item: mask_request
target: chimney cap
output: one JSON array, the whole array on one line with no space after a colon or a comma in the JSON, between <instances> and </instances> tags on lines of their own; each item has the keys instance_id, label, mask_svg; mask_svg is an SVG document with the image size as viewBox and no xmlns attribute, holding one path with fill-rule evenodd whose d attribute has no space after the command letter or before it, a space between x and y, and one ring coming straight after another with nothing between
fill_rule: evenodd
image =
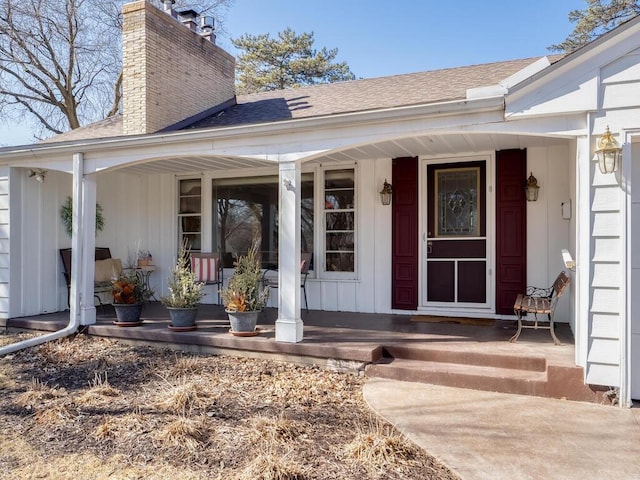
<instances>
[{"instance_id":1,"label":"chimney cap","mask_svg":"<svg viewBox=\"0 0 640 480\"><path fill-rule=\"evenodd\" d=\"M214 18L211 16L201 16L200 19L200 26L203 30L208 29L213 29L214 27Z\"/></svg>"},{"instance_id":2,"label":"chimney cap","mask_svg":"<svg viewBox=\"0 0 640 480\"><path fill-rule=\"evenodd\" d=\"M180 17L186 20L194 20L199 16L198 12L192 9L189 9L177 12Z\"/></svg>"}]
</instances>

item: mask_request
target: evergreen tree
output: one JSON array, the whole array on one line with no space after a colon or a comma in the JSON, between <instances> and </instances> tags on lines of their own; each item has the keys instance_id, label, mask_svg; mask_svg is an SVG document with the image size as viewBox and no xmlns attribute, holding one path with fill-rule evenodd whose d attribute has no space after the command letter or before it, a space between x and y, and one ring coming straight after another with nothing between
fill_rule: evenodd
<instances>
[{"instance_id":1,"label":"evergreen tree","mask_svg":"<svg viewBox=\"0 0 640 480\"><path fill-rule=\"evenodd\" d=\"M576 25L571 33L562 43L556 44L549 47L551 51L571 52L576 50L601 35L639 14L640 14L640 0L585 0L588 6L583 10L574 10L569 13L568 17L570 21Z\"/></svg>"},{"instance_id":2,"label":"evergreen tree","mask_svg":"<svg viewBox=\"0 0 640 480\"><path fill-rule=\"evenodd\" d=\"M232 40L233 45L242 52L237 59L237 92L243 94L324 83L329 83L355 79L346 62L334 62L339 50L323 48L318 51L313 48L314 32L297 35L292 29L288 28L278 34L278 38L271 38L269 34L253 35L247 34Z\"/></svg>"}]
</instances>

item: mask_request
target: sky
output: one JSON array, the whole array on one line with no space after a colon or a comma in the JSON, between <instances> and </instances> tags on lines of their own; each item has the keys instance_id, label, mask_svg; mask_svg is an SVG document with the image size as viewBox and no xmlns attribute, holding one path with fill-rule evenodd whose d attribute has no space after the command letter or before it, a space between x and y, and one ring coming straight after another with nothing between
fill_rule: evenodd
<instances>
[{"instance_id":1,"label":"sky","mask_svg":"<svg viewBox=\"0 0 640 480\"><path fill-rule=\"evenodd\" d=\"M224 19L226 34L218 36L217 43L231 53L237 54L228 38L236 38L246 33L254 35L268 33L273 37L289 26L298 33L313 32L317 48L338 48L338 61L346 61L357 78L368 78L547 55L549 45L563 41L573 28L567 17L571 10L585 8L586 0L337 0L235 0ZM0 146L16 145L32 143L33 139L29 126L20 121L0 122Z\"/></svg>"}]
</instances>

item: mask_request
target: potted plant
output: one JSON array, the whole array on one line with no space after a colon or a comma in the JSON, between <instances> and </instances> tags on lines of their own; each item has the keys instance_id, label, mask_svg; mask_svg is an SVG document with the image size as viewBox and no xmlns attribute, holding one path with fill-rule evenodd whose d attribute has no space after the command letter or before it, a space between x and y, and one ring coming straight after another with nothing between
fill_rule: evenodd
<instances>
[{"instance_id":1,"label":"potted plant","mask_svg":"<svg viewBox=\"0 0 640 480\"><path fill-rule=\"evenodd\" d=\"M169 311L171 319L170 329L178 331L192 330L196 328L196 320L198 305L204 294L202 290L204 283L196 281L195 275L190 268L190 252L188 247L185 242L179 250L177 262L168 281L169 295L161 297L162 304L166 306Z\"/></svg>"},{"instance_id":2,"label":"potted plant","mask_svg":"<svg viewBox=\"0 0 640 480\"><path fill-rule=\"evenodd\" d=\"M235 271L227 286L220 291L223 302L231 324L231 333L240 336L257 335L256 327L258 315L264 309L269 297L269 287L263 287L261 262L258 256L258 242L255 242L245 256L239 256L234 264Z\"/></svg>"},{"instance_id":3,"label":"potted plant","mask_svg":"<svg viewBox=\"0 0 640 480\"><path fill-rule=\"evenodd\" d=\"M142 323L140 319L143 305L151 296L154 293L146 287L144 283L135 271L125 269L112 280L112 288L113 304L117 318L116 325L123 326L134 326Z\"/></svg>"},{"instance_id":4,"label":"potted plant","mask_svg":"<svg viewBox=\"0 0 640 480\"><path fill-rule=\"evenodd\" d=\"M152 265L153 261L152 256L149 250L143 249L139 249L137 252L137 265L138 267L142 267Z\"/></svg>"}]
</instances>

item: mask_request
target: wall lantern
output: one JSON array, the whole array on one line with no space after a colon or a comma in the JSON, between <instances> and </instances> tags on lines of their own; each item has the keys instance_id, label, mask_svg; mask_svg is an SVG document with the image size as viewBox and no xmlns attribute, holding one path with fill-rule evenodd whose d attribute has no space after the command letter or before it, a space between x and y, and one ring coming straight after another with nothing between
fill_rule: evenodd
<instances>
[{"instance_id":1,"label":"wall lantern","mask_svg":"<svg viewBox=\"0 0 640 480\"><path fill-rule=\"evenodd\" d=\"M612 173L617 170L622 150L614 138L610 131L609 126L608 125L605 134L601 137L599 139L597 143L597 149L593 158L598 160L598 165L601 173L606 174Z\"/></svg>"},{"instance_id":2,"label":"wall lantern","mask_svg":"<svg viewBox=\"0 0 640 480\"><path fill-rule=\"evenodd\" d=\"M533 176L532 171L527 180L527 184L525 188L524 187L527 201L537 201L538 197L538 193L540 188L538 185L537 179Z\"/></svg>"},{"instance_id":3,"label":"wall lantern","mask_svg":"<svg viewBox=\"0 0 640 480\"><path fill-rule=\"evenodd\" d=\"M33 169L29 170L29 178L34 177L36 181L40 183L44 183L45 177L47 170L43 169Z\"/></svg>"},{"instance_id":4,"label":"wall lantern","mask_svg":"<svg viewBox=\"0 0 640 480\"><path fill-rule=\"evenodd\" d=\"M392 185L388 183L386 179L385 179L382 190L380 191L381 201L383 205L390 205L392 197L393 189L392 190Z\"/></svg>"}]
</instances>

